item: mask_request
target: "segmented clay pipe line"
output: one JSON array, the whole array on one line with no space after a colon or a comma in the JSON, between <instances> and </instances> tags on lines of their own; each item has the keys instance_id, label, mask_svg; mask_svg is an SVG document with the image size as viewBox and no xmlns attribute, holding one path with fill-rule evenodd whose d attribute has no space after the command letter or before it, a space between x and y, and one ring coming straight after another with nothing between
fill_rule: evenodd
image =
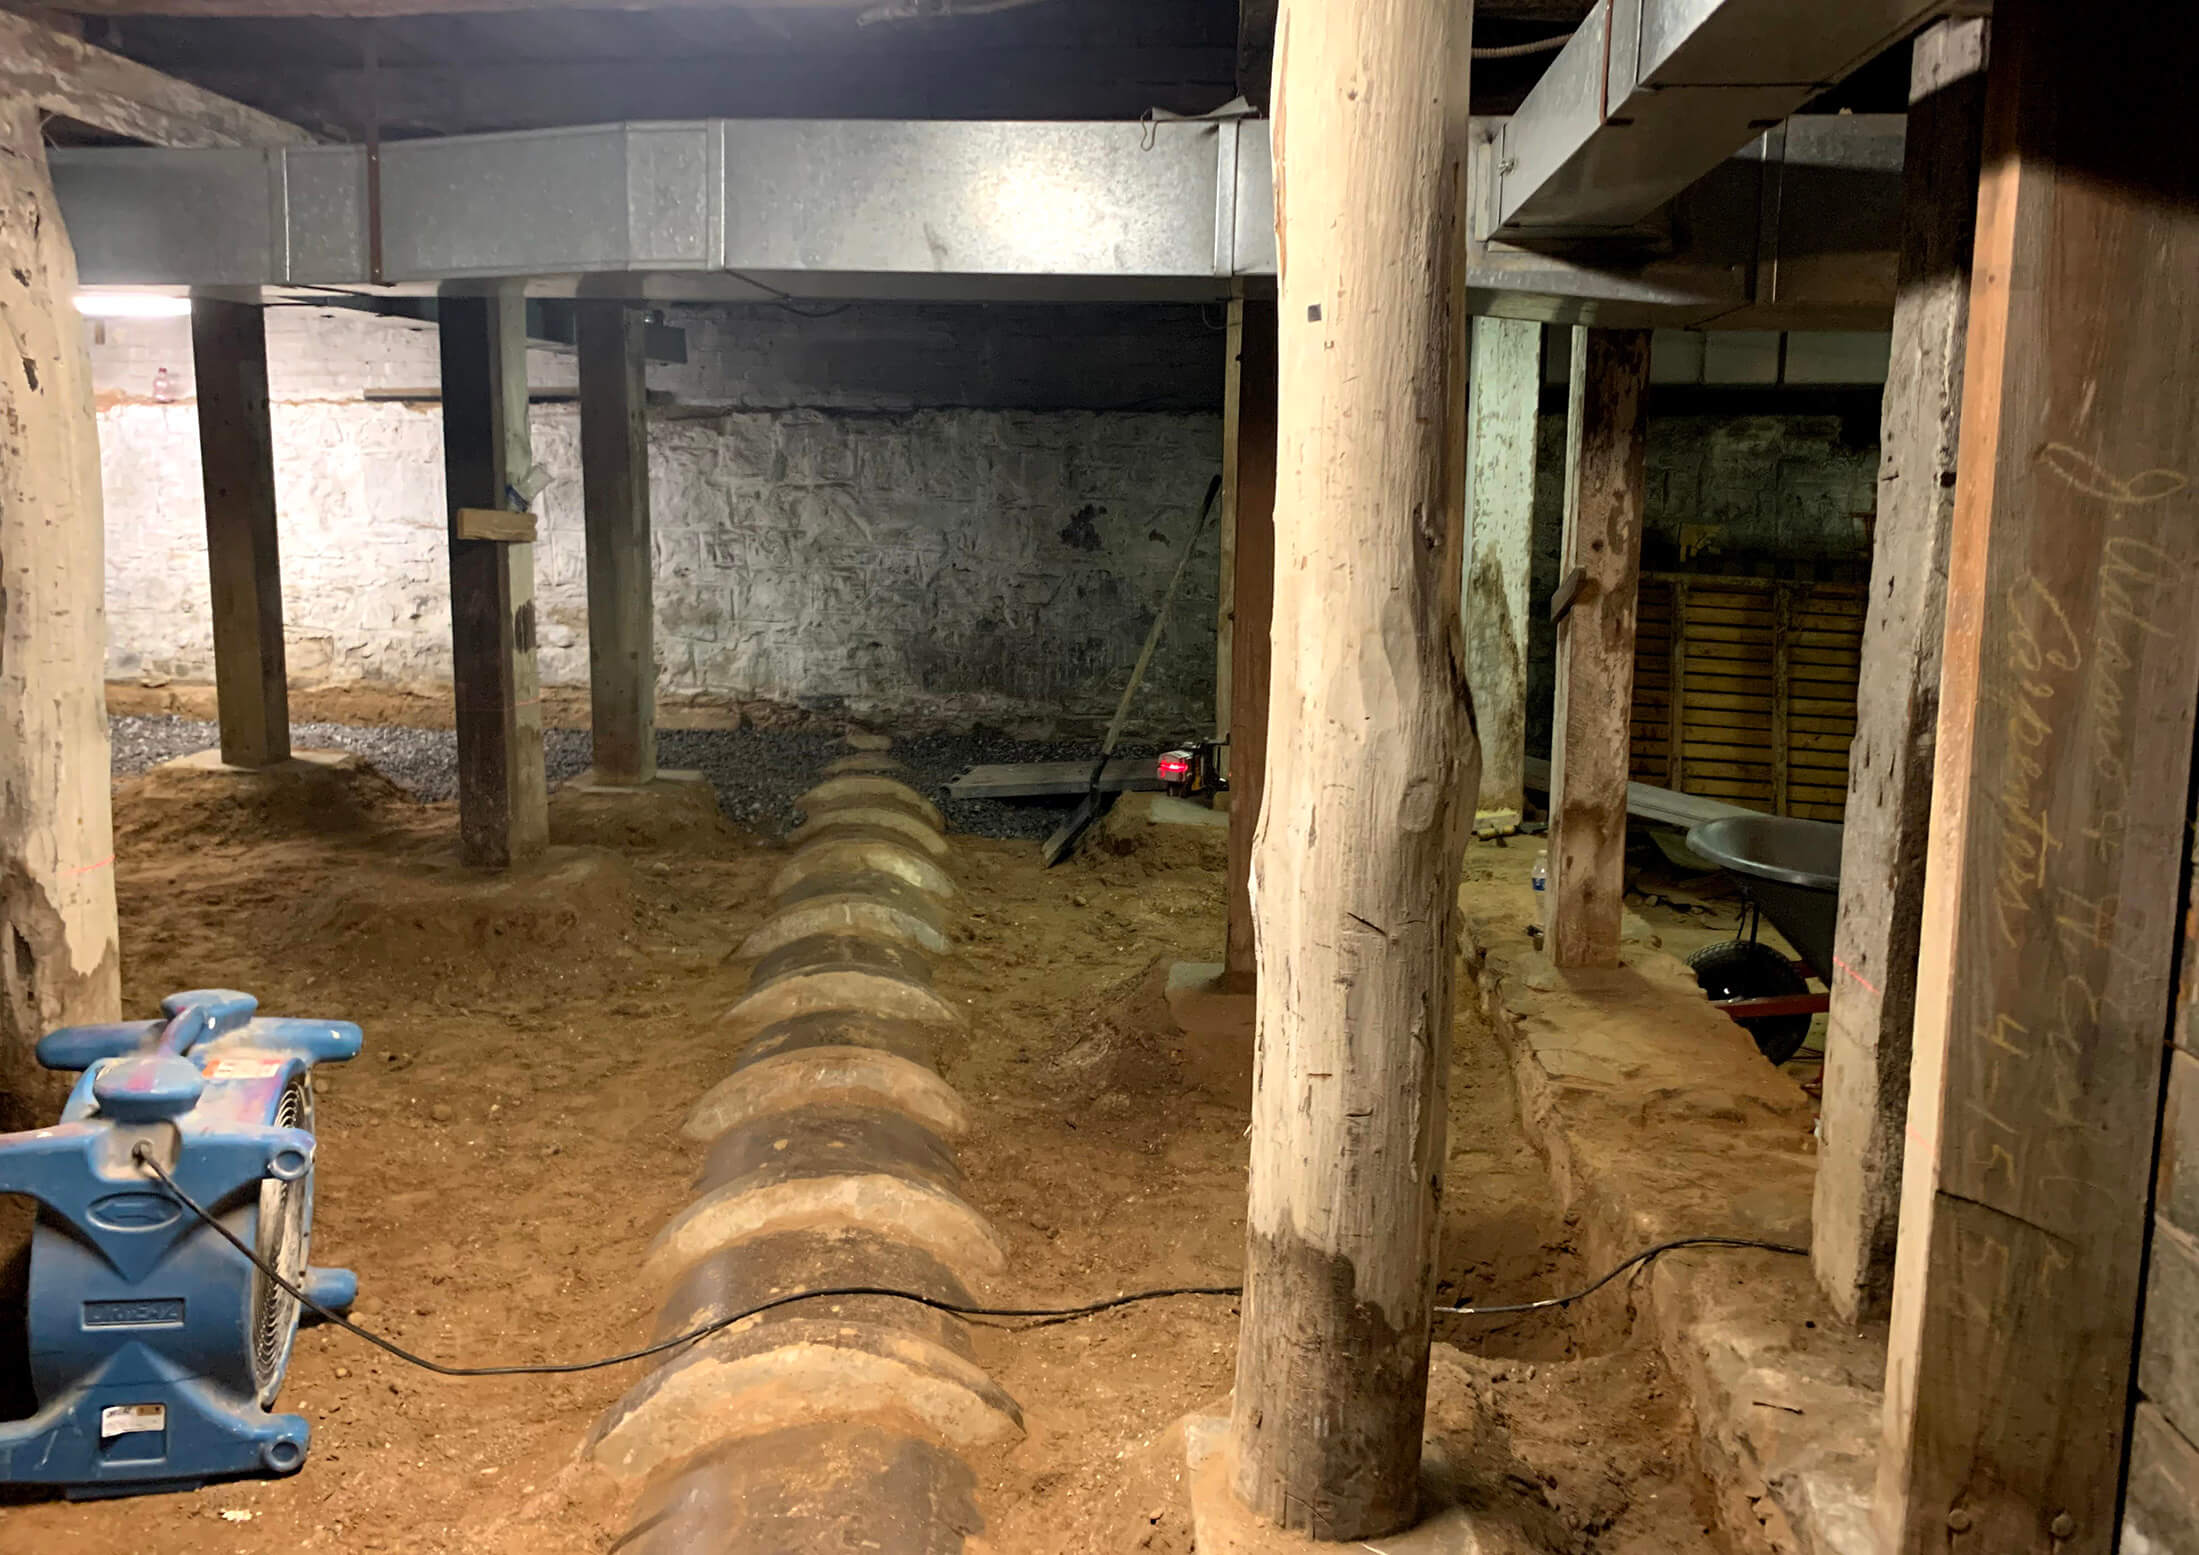
<instances>
[{"instance_id":1,"label":"segmented clay pipe line","mask_svg":"<svg viewBox=\"0 0 2199 1555\"><path fill-rule=\"evenodd\" d=\"M842 758L801 803L808 816L772 886L776 910L741 946L752 962L748 992L722 1019L744 1043L732 1071L690 1113L685 1132L709 1145L698 1197L664 1229L643 1262L643 1274L665 1290L657 1331L664 1336L805 1288L868 1286L964 1303L1003 1260L989 1223L963 1200L949 1142L967 1127L967 1108L937 1072L940 1047L961 1033L965 1017L931 988L932 958L948 950L946 905L954 892L937 810L899 780L890 758L873 748ZM1021 1411L978 1366L965 1323L914 1302L873 1296L791 1303L671 1355L604 1415L588 1443L596 1462L644 1485L620 1555L780 1555L785 1550L844 1547L955 1555L978 1524L968 1454L1021 1434Z\"/></svg>"}]
</instances>

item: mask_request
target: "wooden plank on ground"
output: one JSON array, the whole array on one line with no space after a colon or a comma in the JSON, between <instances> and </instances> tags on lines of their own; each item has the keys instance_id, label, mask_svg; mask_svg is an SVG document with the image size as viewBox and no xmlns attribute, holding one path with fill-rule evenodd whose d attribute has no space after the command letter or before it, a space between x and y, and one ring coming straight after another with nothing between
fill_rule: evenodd
<instances>
[{"instance_id":1,"label":"wooden plank on ground","mask_svg":"<svg viewBox=\"0 0 2199 1555\"><path fill-rule=\"evenodd\" d=\"M1068 761L975 765L947 785L945 791L949 798L998 800L1081 796L1089 789L1094 762L1090 759ZM1102 792L1157 791L1165 786L1157 776L1152 756L1122 756L1109 759L1099 784Z\"/></svg>"},{"instance_id":2,"label":"wooden plank on ground","mask_svg":"<svg viewBox=\"0 0 2199 1555\"><path fill-rule=\"evenodd\" d=\"M2047 1550L2104 1555L2113 1547L2179 913L2199 679L2199 419L2199 311L2189 304L2199 260L2199 172L2187 151L2188 60L2199 51L2199 13L2188 7L2003 0L1995 12L1947 611L1933 816L1920 944L1914 1082L1890 1343L1888 1417L1880 1468L1881 1545L1892 1555Z\"/></svg>"}]
</instances>

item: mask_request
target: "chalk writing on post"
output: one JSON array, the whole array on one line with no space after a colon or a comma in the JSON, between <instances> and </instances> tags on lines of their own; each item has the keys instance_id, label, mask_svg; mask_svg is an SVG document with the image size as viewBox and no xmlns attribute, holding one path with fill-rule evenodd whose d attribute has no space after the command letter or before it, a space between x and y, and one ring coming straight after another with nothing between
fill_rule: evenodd
<instances>
[{"instance_id":1,"label":"chalk writing on post","mask_svg":"<svg viewBox=\"0 0 2199 1555\"><path fill-rule=\"evenodd\" d=\"M2121 477L2067 444L2052 443L2038 456L2045 473L2108 509L2086 598L2024 566L2001 589L1980 689L1986 744L1976 778L1980 799L1989 799L1990 887L1972 986L1992 992L1984 1017L1968 1022L1967 1077L1960 1090L1959 1173L1968 1186L2054 1241L2081 1231L2069 1218L2072 1198L2105 1193L2085 1096L2104 1019L2120 1024L2140 1017L2157 997L2158 970L2149 954L2153 916L2126 904L2123 866L2132 828L2132 792L2145 738L2137 699L2147 675L2159 673L2162 643L2179 641L2173 613L2189 594L2192 566L2167 546L2158 505L2192 489L2183 473L2159 468ZM2064 1246L2036 1269L2043 1282L2074 1265Z\"/></svg>"}]
</instances>

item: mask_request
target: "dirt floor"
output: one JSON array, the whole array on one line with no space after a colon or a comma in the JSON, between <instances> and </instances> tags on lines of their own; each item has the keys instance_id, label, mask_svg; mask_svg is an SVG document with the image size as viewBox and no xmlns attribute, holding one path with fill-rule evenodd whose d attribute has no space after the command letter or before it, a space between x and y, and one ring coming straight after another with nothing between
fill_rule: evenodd
<instances>
[{"instance_id":1,"label":"dirt floor","mask_svg":"<svg viewBox=\"0 0 2199 1555\"><path fill-rule=\"evenodd\" d=\"M734 1056L714 1021L745 983L726 953L765 915L764 887L783 854L677 798L643 815L558 795L551 856L511 880L489 883L454 862L455 812L417 803L367 770L325 777L301 800L218 775L159 771L118 786L116 801L126 1003L140 1012L174 988L225 984L256 992L269 1012L354 1018L367 1028L365 1056L320 1076L316 1255L360 1271L360 1320L436 1357L481 1364L594 1356L639 1342L653 1316L632 1275L643 1248L687 1197L699 1154L677 1123ZM1241 1270L1246 1118L1173 1032L1161 994L1169 961L1218 957L1222 931L1220 833L1130 838L1120 832L1056 872L1041 871L1033 843L959 839L952 866L968 904L938 987L970 1010L972 1038L948 1071L977 1116L958 1156L1011 1253L995 1297L1045 1304L1155 1285L1232 1282ZM634 1367L556 1378L448 1380L409 1369L339 1331L303 1332L280 1405L312 1420L313 1450L302 1474L141 1501L0 1506L0 1551L604 1552L621 1531L624 1505L574 1454L594 1417L633 1380ZM1629 1322L1624 1281L1567 1315L1439 1320L1430 1435L1443 1454L1530 1510L1549 1548L1628 1555L1718 1549L1685 1405ZM1177 1420L1226 1396L1238 1313L1229 1299L1189 1298L979 1339L981 1359L1025 1408L1028 1438L984 1470L985 1548L1011 1555L1191 1549ZM1497 1041L1460 993L1442 1274L1446 1300L1526 1300L1584 1283L1541 1165L1524 1141Z\"/></svg>"}]
</instances>

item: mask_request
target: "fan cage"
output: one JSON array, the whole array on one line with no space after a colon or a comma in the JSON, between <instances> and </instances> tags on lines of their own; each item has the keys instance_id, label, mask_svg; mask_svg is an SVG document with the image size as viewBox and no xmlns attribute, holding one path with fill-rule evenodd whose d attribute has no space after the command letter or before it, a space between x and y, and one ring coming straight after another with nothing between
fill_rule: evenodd
<instances>
[{"instance_id":1,"label":"fan cage","mask_svg":"<svg viewBox=\"0 0 2199 1555\"><path fill-rule=\"evenodd\" d=\"M312 1179L311 1170L291 1182L267 1178L261 1183L255 1240L260 1257L279 1271L293 1285L302 1286L307 1271ZM300 1313L298 1299L257 1269L251 1287L250 1327L253 1380L260 1405L271 1406L282 1381ZM309 1079L301 1074L285 1086L272 1121L277 1128L312 1129L313 1107Z\"/></svg>"}]
</instances>

